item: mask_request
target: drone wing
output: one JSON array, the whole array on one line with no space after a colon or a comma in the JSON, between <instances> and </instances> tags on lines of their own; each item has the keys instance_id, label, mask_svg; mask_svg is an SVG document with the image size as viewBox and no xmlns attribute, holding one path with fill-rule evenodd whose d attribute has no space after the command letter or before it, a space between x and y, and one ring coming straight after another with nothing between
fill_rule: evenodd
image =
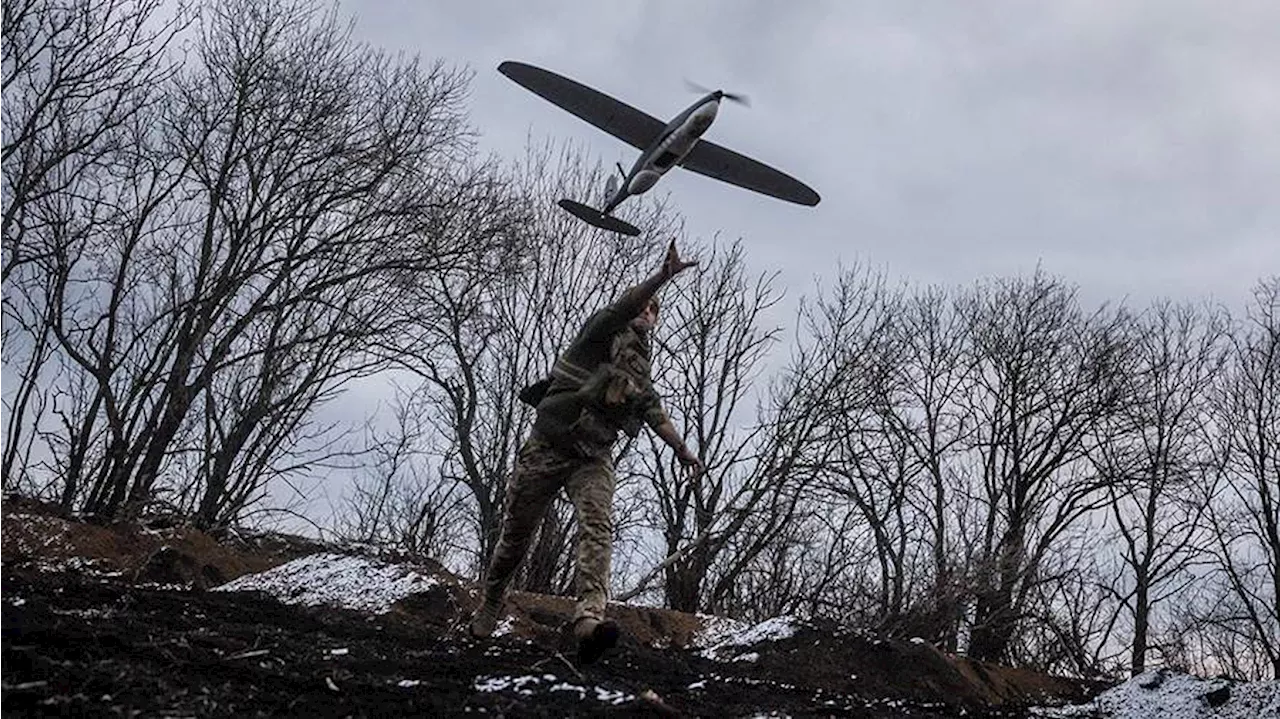
<instances>
[{"instance_id":1,"label":"drone wing","mask_svg":"<svg viewBox=\"0 0 1280 719\"><path fill-rule=\"evenodd\" d=\"M661 134L665 127L665 123L635 108L598 91L552 72L520 62L506 61L499 65L498 70L520 85L569 112L641 150L647 149Z\"/></svg>"},{"instance_id":2,"label":"drone wing","mask_svg":"<svg viewBox=\"0 0 1280 719\"><path fill-rule=\"evenodd\" d=\"M680 164L688 170L773 197L802 205L813 206L819 203L820 197L816 191L795 178L760 162L705 140L699 140Z\"/></svg>"}]
</instances>

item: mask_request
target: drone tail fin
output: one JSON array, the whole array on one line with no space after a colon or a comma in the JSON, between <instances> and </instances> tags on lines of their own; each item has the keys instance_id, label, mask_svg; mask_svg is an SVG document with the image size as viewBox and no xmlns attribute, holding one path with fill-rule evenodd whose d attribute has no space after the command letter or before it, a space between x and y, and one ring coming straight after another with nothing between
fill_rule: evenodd
<instances>
[{"instance_id":1,"label":"drone tail fin","mask_svg":"<svg viewBox=\"0 0 1280 719\"><path fill-rule=\"evenodd\" d=\"M584 204L568 199L562 199L557 203L560 207L576 217L598 228L617 233L630 236L637 236L641 233L638 228L622 220L611 215L604 214L599 211Z\"/></svg>"}]
</instances>

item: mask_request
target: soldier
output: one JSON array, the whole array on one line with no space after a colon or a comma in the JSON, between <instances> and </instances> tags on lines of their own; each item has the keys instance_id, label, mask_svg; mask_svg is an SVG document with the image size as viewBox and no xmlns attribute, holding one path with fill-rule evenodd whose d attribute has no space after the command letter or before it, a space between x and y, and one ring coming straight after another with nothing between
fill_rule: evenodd
<instances>
[{"instance_id":1,"label":"soldier","mask_svg":"<svg viewBox=\"0 0 1280 719\"><path fill-rule=\"evenodd\" d=\"M520 399L537 407L534 426L520 453L507 486L500 539L495 547L484 584L484 601L469 625L472 636L491 637L502 608L504 594L550 501L563 485L573 504L578 524L574 632L581 661L591 662L617 643L618 625L604 617L609 590L612 537L611 509L615 485L612 450L620 430L635 438L642 424L648 424L674 452L683 466L699 473L703 468L699 458L689 450L663 409L651 381L649 333L657 321L659 309L655 294L664 283L698 262L681 260L673 239L660 270L588 319L566 351L555 362L549 378L522 391Z\"/></svg>"}]
</instances>

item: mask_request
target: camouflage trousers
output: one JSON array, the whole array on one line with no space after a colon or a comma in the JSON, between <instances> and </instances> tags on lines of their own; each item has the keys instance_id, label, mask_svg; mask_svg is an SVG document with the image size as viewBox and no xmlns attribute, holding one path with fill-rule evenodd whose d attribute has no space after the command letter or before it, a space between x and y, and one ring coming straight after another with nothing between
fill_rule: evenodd
<instances>
[{"instance_id":1,"label":"camouflage trousers","mask_svg":"<svg viewBox=\"0 0 1280 719\"><path fill-rule=\"evenodd\" d=\"M576 568L577 600L574 619L585 617L603 619L609 593L612 541L612 504L615 486L611 449L604 447L576 454L553 445L535 432L521 447L516 465L507 485L500 538L495 547L485 580L485 601L499 605L510 582L523 559L549 505L560 488L564 487L573 505L578 526Z\"/></svg>"}]
</instances>

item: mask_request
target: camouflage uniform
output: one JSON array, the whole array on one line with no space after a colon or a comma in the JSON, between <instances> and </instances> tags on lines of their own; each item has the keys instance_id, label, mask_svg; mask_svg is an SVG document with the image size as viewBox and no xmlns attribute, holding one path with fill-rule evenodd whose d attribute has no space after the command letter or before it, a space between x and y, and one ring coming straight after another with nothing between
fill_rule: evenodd
<instances>
[{"instance_id":1,"label":"camouflage uniform","mask_svg":"<svg viewBox=\"0 0 1280 719\"><path fill-rule=\"evenodd\" d=\"M615 485L612 451L619 430L635 436L643 422L655 428L668 420L651 383L649 339L628 325L639 310L617 303L592 316L553 368L551 386L540 403L533 431L521 449L506 490L502 530L485 579L485 602L497 607L524 556L550 501L563 486L574 506L578 527L576 569L578 601L574 618L602 619L608 601L613 527L611 509Z\"/></svg>"}]
</instances>

